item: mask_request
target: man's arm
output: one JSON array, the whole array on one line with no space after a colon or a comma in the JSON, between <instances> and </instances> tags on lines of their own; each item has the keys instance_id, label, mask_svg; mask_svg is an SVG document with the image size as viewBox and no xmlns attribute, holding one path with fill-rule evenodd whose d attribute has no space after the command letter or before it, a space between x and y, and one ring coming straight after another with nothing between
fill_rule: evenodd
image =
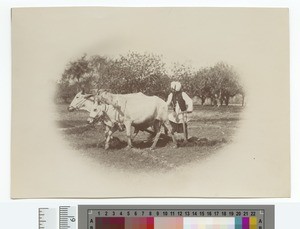
<instances>
[{"instance_id":1,"label":"man's arm","mask_svg":"<svg viewBox=\"0 0 300 229\"><path fill-rule=\"evenodd\" d=\"M184 92L182 92L182 97L184 100L187 106L187 110L185 110L189 113L191 113L193 110L193 100Z\"/></svg>"},{"instance_id":2,"label":"man's arm","mask_svg":"<svg viewBox=\"0 0 300 229\"><path fill-rule=\"evenodd\" d=\"M170 93L166 102L167 104L168 107L171 103L172 101L172 97L173 95L174 94Z\"/></svg>"}]
</instances>

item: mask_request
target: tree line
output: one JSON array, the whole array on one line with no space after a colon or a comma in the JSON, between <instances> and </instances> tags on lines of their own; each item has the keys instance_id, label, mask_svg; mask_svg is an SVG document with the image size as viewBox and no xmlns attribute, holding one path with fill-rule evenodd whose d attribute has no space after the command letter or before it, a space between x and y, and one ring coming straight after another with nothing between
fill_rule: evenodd
<instances>
[{"instance_id":1,"label":"tree line","mask_svg":"<svg viewBox=\"0 0 300 229\"><path fill-rule=\"evenodd\" d=\"M230 97L240 94L243 100L245 93L243 88L239 81L239 77L233 66L220 62L210 67L206 67L196 70L189 66L177 63L168 71L160 55L145 53L143 54L134 52L133 51L114 59L98 55L90 56L84 55L77 59L68 63L60 79L57 83L57 88L56 99L68 102L73 99L75 94L84 87L87 92L93 89L108 89L113 93L118 93L122 94L129 93L142 92L147 95L156 95L165 100L170 92L170 81L176 81L181 82L183 90L191 97L199 96L202 105L205 103L206 99L210 99L212 105L228 105Z\"/></svg>"}]
</instances>

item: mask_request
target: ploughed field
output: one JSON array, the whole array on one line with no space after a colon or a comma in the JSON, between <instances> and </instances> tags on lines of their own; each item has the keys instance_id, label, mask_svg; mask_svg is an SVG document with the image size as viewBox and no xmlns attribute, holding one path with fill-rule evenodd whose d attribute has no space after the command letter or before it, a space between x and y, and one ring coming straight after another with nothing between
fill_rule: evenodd
<instances>
[{"instance_id":1,"label":"ploughed field","mask_svg":"<svg viewBox=\"0 0 300 229\"><path fill-rule=\"evenodd\" d=\"M87 125L87 120L89 113L85 111L81 111L67 112L68 104L59 104L57 107L57 125L58 131L68 144L84 156L92 158L103 166L114 167L120 169L136 171L165 170L171 170L190 163L197 163L197 161L203 160L210 155L217 152L223 147L231 143L241 120L241 113L244 107L238 106L223 106L219 107L205 106L195 106L194 111L191 115L191 120L188 124L189 141L185 146L182 141L183 134L176 134L176 137L179 141L179 147L174 150L171 138L164 135L159 139L156 150L149 150L152 142L148 140L149 133L140 131L133 141L134 148L126 150L127 140L125 131L121 132L118 131L113 134L114 138L111 141L111 146L109 150L104 150L104 129L103 125ZM96 146L100 138L100 143L98 147Z\"/></svg>"}]
</instances>

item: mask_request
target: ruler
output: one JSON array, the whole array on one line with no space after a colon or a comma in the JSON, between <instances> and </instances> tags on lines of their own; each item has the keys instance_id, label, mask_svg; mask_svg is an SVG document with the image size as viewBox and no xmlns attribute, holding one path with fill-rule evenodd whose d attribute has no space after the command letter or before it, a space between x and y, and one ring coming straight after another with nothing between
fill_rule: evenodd
<instances>
[{"instance_id":1,"label":"ruler","mask_svg":"<svg viewBox=\"0 0 300 229\"><path fill-rule=\"evenodd\" d=\"M58 209L56 208L39 208L38 211L38 221L39 229L76 229L77 227L77 222L76 217L77 207L73 206L59 206ZM57 211L59 212L59 218L57 215Z\"/></svg>"},{"instance_id":2,"label":"ruler","mask_svg":"<svg viewBox=\"0 0 300 229\"><path fill-rule=\"evenodd\" d=\"M103 217L256 217L263 218L265 214L265 209L251 209L253 210L245 209L187 209L171 209L165 208L167 209L121 209L115 208L117 209L88 209L88 218Z\"/></svg>"},{"instance_id":3,"label":"ruler","mask_svg":"<svg viewBox=\"0 0 300 229\"><path fill-rule=\"evenodd\" d=\"M55 208L39 208L38 211L38 228L41 229L52 229L57 228L57 213Z\"/></svg>"},{"instance_id":4,"label":"ruler","mask_svg":"<svg viewBox=\"0 0 300 229\"><path fill-rule=\"evenodd\" d=\"M76 207L72 206L60 206L59 209L59 229L76 229L77 222L76 221Z\"/></svg>"}]
</instances>

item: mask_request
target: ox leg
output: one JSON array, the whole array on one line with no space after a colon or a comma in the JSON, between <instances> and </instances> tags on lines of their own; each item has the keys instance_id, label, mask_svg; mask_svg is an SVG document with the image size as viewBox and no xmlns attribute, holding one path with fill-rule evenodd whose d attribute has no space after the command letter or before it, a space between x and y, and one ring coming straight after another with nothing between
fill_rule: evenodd
<instances>
[{"instance_id":1,"label":"ox leg","mask_svg":"<svg viewBox=\"0 0 300 229\"><path fill-rule=\"evenodd\" d=\"M155 127L155 123L153 126L154 132L147 132L150 134L147 138L147 142L148 142L152 141L155 137L157 133L157 131Z\"/></svg>"},{"instance_id":2,"label":"ox leg","mask_svg":"<svg viewBox=\"0 0 300 229\"><path fill-rule=\"evenodd\" d=\"M105 148L104 146L105 150L109 149L109 143L112 137L112 132L113 134L112 130L109 129L107 135L105 143Z\"/></svg>"},{"instance_id":3,"label":"ox leg","mask_svg":"<svg viewBox=\"0 0 300 229\"><path fill-rule=\"evenodd\" d=\"M155 122L154 127L154 129L156 133L152 146L150 148L151 150L155 149L156 146L158 141L161 134L160 128L161 126L160 122L158 121L159 122Z\"/></svg>"},{"instance_id":4,"label":"ox leg","mask_svg":"<svg viewBox=\"0 0 300 229\"><path fill-rule=\"evenodd\" d=\"M124 123L126 128L126 132L128 143L127 149L128 147L128 149L134 147L132 146L131 135L131 122L127 122L125 123Z\"/></svg>"},{"instance_id":5,"label":"ox leg","mask_svg":"<svg viewBox=\"0 0 300 229\"><path fill-rule=\"evenodd\" d=\"M167 127L165 123L162 124L162 125L164 129L164 133L167 137L168 135L169 129Z\"/></svg>"},{"instance_id":6,"label":"ox leg","mask_svg":"<svg viewBox=\"0 0 300 229\"><path fill-rule=\"evenodd\" d=\"M175 137L175 132L173 128L171 126L171 134L172 140L174 144L174 148L177 148L178 147L176 138Z\"/></svg>"},{"instance_id":7,"label":"ox leg","mask_svg":"<svg viewBox=\"0 0 300 229\"><path fill-rule=\"evenodd\" d=\"M139 132L139 129L135 128L134 131L134 137L133 135L132 140L136 137Z\"/></svg>"},{"instance_id":8,"label":"ox leg","mask_svg":"<svg viewBox=\"0 0 300 229\"><path fill-rule=\"evenodd\" d=\"M104 131L105 135L105 142L107 140L108 132L109 130L107 126L105 126L105 133ZM100 137L97 143L97 148L99 148L101 142L101 138Z\"/></svg>"},{"instance_id":9,"label":"ox leg","mask_svg":"<svg viewBox=\"0 0 300 229\"><path fill-rule=\"evenodd\" d=\"M188 132L187 123L185 123L185 131L186 129L185 135L185 139L187 143L188 141Z\"/></svg>"},{"instance_id":10,"label":"ox leg","mask_svg":"<svg viewBox=\"0 0 300 229\"><path fill-rule=\"evenodd\" d=\"M101 139L103 138L99 138L96 146L98 149L102 140ZM106 139L106 132L105 134L105 141Z\"/></svg>"}]
</instances>

